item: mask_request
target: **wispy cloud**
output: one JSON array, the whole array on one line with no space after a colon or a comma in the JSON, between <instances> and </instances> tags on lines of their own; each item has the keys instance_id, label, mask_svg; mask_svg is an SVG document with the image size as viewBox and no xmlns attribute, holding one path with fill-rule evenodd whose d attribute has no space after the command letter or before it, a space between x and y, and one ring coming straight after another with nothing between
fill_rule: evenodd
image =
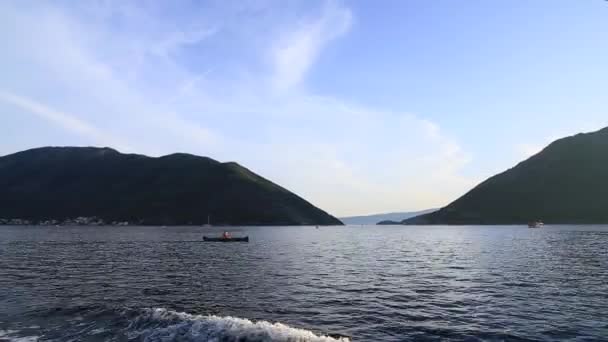
<instances>
[{"instance_id":1,"label":"wispy cloud","mask_svg":"<svg viewBox=\"0 0 608 342\"><path fill-rule=\"evenodd\" d=\"M7 76L0 80L0 110L5 106L18 107L81 137L74 144L88 141L143 153L156 154L182 151L205 155L224 160L236 160L337 215L417 209L444 205L472 185L472 180L460 175L460 170L471 158L438 125L417 115L375 109L327 95L313 94L304 86L308 72L330 42L348 33L353 21L351 10L337 2L326 2L317 16L308 15L270 30L265 23L252 22L250 16L228 20L218 26L211 11L173 17L161 9L135 8L133 2L125 9L122 2L104 2L103 12L94 20L75 9L49 5L38 8L0 4L0 19L11 20L11 31L0 29L0 36L15 59L0 55L0 73ZM118 33L114 26L117 14L126 17L127 27ZM269 9L263 20L284 15ZM27 40L13 39L15 35L27 35ZM272 71L268 82L268 55Z\"/></svg>"},{"instance_id":2,"label":"wispy cloud","mask_svg":"<svg viewBox=\"0 0 608 342\"><path fill-rule=\"evenodd\" d=\"M285 90L297 85L301 82L306 73L318 57L323 47L331 41L346 33L350 28L353 16L349 9L337 6L334 2L328 2L324 8L321 16L312 20L307 20L299 23L295 29L280 36L273 47L272 56L274 67L273 85L279 90Z\"/></svg>"},{"instance_id":3,"label":"wispy cloud","mask_svg":"<svg viewBox=\"0 0 608 342\"><path fill-rule=\"evenodd\" d=\"M104 132L84 121L77 118L77 116L56 110L45 105L28 98L24 97L0 90L0 102L14 106L24 110L29 113L36 115L41 118L49 121L67 130L80 135L86 139L105 146L111 146L119 148L126 151L133 151L132 147L120 139Z\"/></svg>"},{"instance_id":4,"label":"wispy cloud","mask_svg":"<svg viewBox=\"0 0 608 342\"><path fill-rule=\"evenodd\" d=\"M195 44L200 42L216 33L216 29L212 28L210 29L196 29L188 31L176 31L172 32L167 36L159 40L150 47L150 51L162 57L169 58L172 52L186 46Z\"/></svg>"}]
</instances>

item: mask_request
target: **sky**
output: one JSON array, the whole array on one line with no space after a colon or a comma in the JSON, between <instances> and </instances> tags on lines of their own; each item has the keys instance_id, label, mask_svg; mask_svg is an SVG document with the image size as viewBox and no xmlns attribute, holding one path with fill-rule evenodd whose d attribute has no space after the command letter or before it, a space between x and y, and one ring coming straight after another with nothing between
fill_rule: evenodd
<instances>
[{"instance_id":1,"label":"sky","mask_svg":"<svg viewBox=\"0 0 608 342\"><path fill-rule=\"evenodd\" d=\"M158 156L178 151L207 156L222 161L235 161L294 192L336 216L417 210L445 206L486 178L529 157L557 138L608 126L608 2L603 0L467 1L438 0L328 1L305 0L185 1L6 1L0 1L0 156L39 146L108 146L126 152Z\"/></svg>"}]
</instances>

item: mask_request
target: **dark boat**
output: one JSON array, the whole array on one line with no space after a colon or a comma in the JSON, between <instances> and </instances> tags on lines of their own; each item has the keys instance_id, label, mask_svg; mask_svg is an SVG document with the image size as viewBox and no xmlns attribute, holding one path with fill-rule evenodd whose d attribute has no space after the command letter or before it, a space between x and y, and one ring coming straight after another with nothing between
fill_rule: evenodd
<instances>
[{"instance_id":1,"label":"dark boat","mask_svg":"<svg viewBox=\"0 0 608 342\"><path fill-rule=\"evenodd\" d=\"M248 236L242 237L231 237L227 238L223 237L211 237L203 236L203 241L208 242L249 242L249 238Z\"/></svg>"}]
</instances>

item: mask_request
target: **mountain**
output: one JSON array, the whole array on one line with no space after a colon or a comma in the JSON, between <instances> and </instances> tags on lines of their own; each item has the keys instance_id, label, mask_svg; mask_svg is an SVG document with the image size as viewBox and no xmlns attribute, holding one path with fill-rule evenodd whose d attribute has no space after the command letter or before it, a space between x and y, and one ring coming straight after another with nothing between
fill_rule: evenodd
<instances>
[{"instance_id":1,"label":"mountain","mask_svg":"<svg viewBox=\"0 0 608 342\"><path fill-rule=\"evenodd\" d=\"M388 220L384 220L377 223L375 224L380 225L399 225L402 223L399 221Z\"/></svg>"},{"instance_id":2,"label":"mountain","mask_svg":"<svg viewBox=\"0 0 608 342\"><path fill-rule=\"evenodd\" d=\"M98 217L106 222L125 221L141 224L157 224L170 225L206 223L209 214L214 225L340 225L340 221L287 190L263 178L234 162L222 163L209 158L179 153L156 158L133 154L123 154L109 148L81 147L43 147L0 157L0 218L8 219L16 218L34 221L45 220L63 220L76 217Z\"/></svg>"},{"instance_id":3,"label":"mountain","mask_svg":"<svg viewBox=\"0 0 608 342\"><path fill-rule=\"evenodd\" d=\"M587 224L608 222L608 127L600 131L572 136L557 140L537 154L506 171L488 179L446 207L436 212L419 216L406 220L404 224L521 224L534 220L541 220L547 223L580 223Z\"/></svg>"},{"instance_id":4,"label":"mountain","mask_svg":"<svg viewBox=\"0 0 608 342\"><path fill-rule=\"evenodd\" d=\"M398 212L378 214L362 216L357 216L345 217L339 218L343 223L349 225L373 225L378 224L382 221L390 221L399 224L399 221L412 217L435 211L438 209L429 209L425 210L413 212ZM390 224L388 223L382 223L385 224Z\"/></svg>"}]
</instances>

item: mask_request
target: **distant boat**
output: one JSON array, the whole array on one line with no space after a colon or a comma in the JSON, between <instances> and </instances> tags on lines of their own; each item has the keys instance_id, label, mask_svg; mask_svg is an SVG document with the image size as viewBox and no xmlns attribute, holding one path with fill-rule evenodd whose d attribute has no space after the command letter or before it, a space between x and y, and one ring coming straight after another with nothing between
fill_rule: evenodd
<instances>
[{"instance_id":1,"label":"distant boat","mask_svg":"<svg viewBox=\"0 0 608 342\"><path fill-rule=\"evenodd\" d=\"M542 228L544 225L545 224L541 221L532 221L534 222L529 222L528 225L529 228Z\"/></svg>"},{"instance_id":2,"label":"distant boat","mask_svg":"<svg viewBox=\"0 0 608 342\"><path fill-rule=\"evenodd\" d=\"M248 236L242 237L228 237L230 238L222 237L211 237L203 236L203 241L206 242L249 242L249 238Z\"/></svg>"}]
</instances>

